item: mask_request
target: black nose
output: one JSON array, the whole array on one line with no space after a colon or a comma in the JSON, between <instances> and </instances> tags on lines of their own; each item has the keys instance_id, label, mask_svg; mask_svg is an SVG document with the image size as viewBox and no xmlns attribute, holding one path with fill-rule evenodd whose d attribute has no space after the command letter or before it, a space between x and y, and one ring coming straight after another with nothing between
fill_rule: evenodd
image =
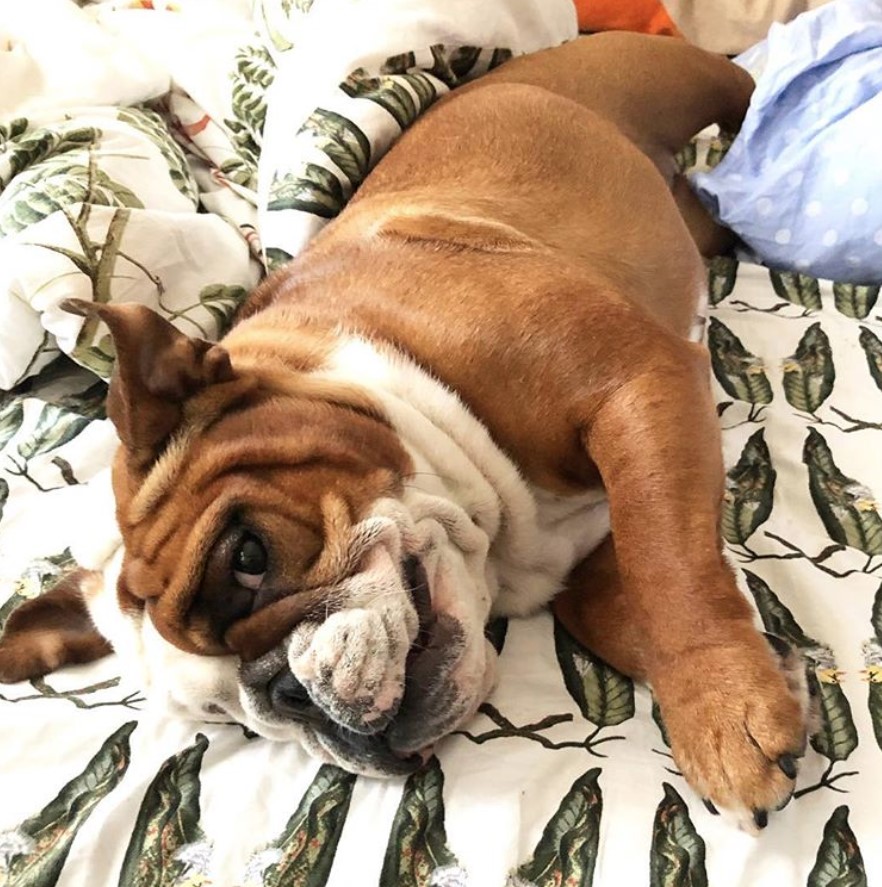
<instances>
[{"instance_id":1,"label":"black nose","mask_svg":"<svg viewBox=\"0 0 882 887\"><path fill-rule=\"evenodd\" d=\"M273 708L278 714L298 720L312 719L318 712L306 689L296 678L290 670L286 668L274 677L270 682L268 689L270 700Z\"/></svg>"}]
</instances>

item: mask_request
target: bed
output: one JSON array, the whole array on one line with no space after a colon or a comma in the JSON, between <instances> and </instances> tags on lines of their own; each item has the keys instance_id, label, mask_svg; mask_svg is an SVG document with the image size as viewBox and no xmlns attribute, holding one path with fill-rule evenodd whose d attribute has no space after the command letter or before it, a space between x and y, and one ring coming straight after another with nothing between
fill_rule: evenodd
<instances>
[{"instance_id":1,"label":"bed","mask_svg":"<svg viewBox=\"0 0 882 887\"><path fill-rule=\"evenodd\" d=\"M722 531L725 547L764 628L800 649L821 714L793 799L757 839L709 812L676 771L652 696L579 646L548 613L487 628L501 655L501 682L471 724L443 742L427 767L406 779L380 781L315 763L299 747L262 740L236 724L189 723L152 711L116 656L0 690L0 881L10 887L70 885L265 887L379 885L383 887L536 887L882 885L882 515L882 307L877 286L827 281L721 256L710 263L706 333L728 473ZM344 10L372 56L349 45L324 54L316 49L333 23L307 0L243 3L111 2L80 8L66 0L48 0L16 15L0 72L27 80L38 72L45 89L29 96L5 95L0 106L0 342L0 467L0 628L17 605L46 589L73 564L99 560L115 537L107 470L116 442L103 410L113 354L105 331L59 311L64 297L144 301L199 335L217 336L262 272L293 255L340 208L394 136L440 93L518 53L573 37L575 23L567 4L521 5L503 25L451 2L435 27L445 40L395 33L355 2ZM726 151L725 142L708 135L683 152L686 169L714 166ZM290 92L309 73L311 86L276 114L272 90ZM456 21L467 22L471 41L457 40ZM385 5L392 17L413 6L402 1ZM52 40L40 24L53 15Z\"/></svg>"}]
</instances>

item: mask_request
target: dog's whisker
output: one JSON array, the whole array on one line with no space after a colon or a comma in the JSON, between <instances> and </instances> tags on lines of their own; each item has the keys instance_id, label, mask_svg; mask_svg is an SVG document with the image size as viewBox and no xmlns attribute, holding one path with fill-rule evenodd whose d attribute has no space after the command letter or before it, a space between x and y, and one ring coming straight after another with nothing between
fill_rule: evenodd
<instances>
[{"instance_id":1,"label":"dog's whisker","mask_svg":"<svg viewBox=\"0 0 882 887\"><path fill-rule=\"evenodd\" d=\"M453 479L448 475L444 475L433 472L421 471L416 471L402 475L403 479L412 478L420 476L434 477L441 480L448 481Z\"/></svg>"}]
</instances>

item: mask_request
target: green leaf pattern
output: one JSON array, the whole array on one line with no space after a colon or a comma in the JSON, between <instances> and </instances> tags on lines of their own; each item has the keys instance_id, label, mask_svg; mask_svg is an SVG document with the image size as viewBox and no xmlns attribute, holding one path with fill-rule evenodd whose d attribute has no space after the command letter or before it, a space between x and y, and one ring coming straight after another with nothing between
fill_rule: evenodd
<instances>
[{"instance_id":1,"label":"green leaf pattern","mask_svg":"<svg viewBox=\"0 0 882 887\"><path fill-rule=\"evenodd\" d=\"M136 722L130 721L110 735L82 772L63 787L52 801L38 813L23 822L13 834L18 842L0 836L0 863L5 850L5 887L53 887L60 875L73 842L80 828L96 807L119 783L128 769L130 760L129 738L136 726Z\"/></svg>"},{"instance_id":2,"label":"green leaf pattern","mask_svg":"<svg viewBox=\"0 0 882 887\"><path fill-rule=\"evenodd\" d=\"M785 359L783 366L784 377L783 383L786 400L795 408L806 413L814 414L832 392L835 379L835 371L829 337L824 333L820 323L814 323L806 331L800 340L794 354Z\"/></svg>"},{"instance_id":3,"label":"green leaf pattern","mask_svg":"<svg viewBox=\"0 0 882 887\"><path fill-rule=\"evenodd\" d=\"M546 825L531 858L517 869L515 877L510 879L508 887L529 884L535 887L556 887L569 884L592 887L599 847L601 814L603 806L602 795L598 780L602 769L598 767L588 771L577 779L563 798L557 810Z\"/></svg>"},{"instance_id":4,"label":"green leaf pattern","mask_svg":"<svg viewBox=\"0 0 882 887\"><path fill-rule=\"evenodd\" d=\"M423 112L437 99L438 91L432 79L425 74L421 73L372 76L364 69L356 69L340 84L340 88L344 93L352 98L366 99L378 105L388 112L403 131L407 127Z\"/></svg>"},{"instance_id":5,"label":"green leaf pattern","mask_svg":"<svg viewBox=\"0 0 882 887\"><path fill-rule=\"evenodd\" d=\"M882 645L878 643L866 651L868 663L867 667L868 675L868 709L870 714L874 737L878 746L882 750Z\"/></svg>"},{"instance_id":6,"label":"green leaf pattern","mask_svg":"<svg viewBox=\"0 0 882 887\"><path fill-rule=\"evenodd\" d=\"M0 199L5 201L6 191L13 179L28 168L49 161L67 163L70 157L86 157L92 147L100 137L100 131L93 127L61 126L57 128L46 127L32 130L23 129L20 121L13 121L7 131L7 135L2 141L3 152L0 156Z\"/></svg>"},{"instance_id":7,"label":"green leaf pattern","mask_svg":"<svg viewBox=\"0 0 882 887\"><path fill-rule=\"evenodd\" d=\"M722 517L722 533L727 542L734 545L743 545L761 524L765 522L771 514L775 484L777 474L772 465L770 453L764 437L765 431L761 429L752 434L746 443L737 464L727 472L726 491L724 497Z\"/></svg>"},{"instance_id":8,"label":"green leaf pattern","mask_svg":"<svg viewBox=\"0 0 882 887\"><path fill-rule=\"evenodd\" d=\"M275 841L254 855L249 865L249 871L262 870L263 887L285 887L291 883L307 887L325 887L351 800L355 777L333 766L323 765L279 836Z\"/></svg>"},{"instance_id":9,"label":"green leaf pattern","mask_svg":"<svg viewBox=\"0 0 882 887\"><path fill-rule=\"evenodd\" d=\"M805 634L788 608L784 606L765 581L758 575L752 571L744 569L743 573L760 615L766 631L783 639L793 646L801 650L821 648L819 642Z\"/></svg>"},{"instance_id":10,"label":"green leaf pattern","mask_svg":"<svg viewBox=\"0 0 882 887\"><path fill-rule=\"evenodd\" d=\"M708 345L711 356L713 372L725 392L735 399L755 404L769 404L773 398L772 388L766 375L763 360L746 349L739 338L725 324L711 316L708 334Z\"/></svg>"},{"instance_id":11,"label":"green leaf pattern","mask_svg":"<svg viewBox=\"0 0 882 887\"><path fill-rule=\"evenodd\" d=\"M348 179L352 188L357 188L367 174L371 156L371 148L368 139L357 125L338 114L318 108L302 126L300 132L312 135L316 145L342 172Z\"/></svg>"},{"instance_id":12,"label":"green leaf pattern","mask_svg":"<svg viewBox=\"0 0 882 887\"><path fill-rule=\"evenodd\" d=\"M858 481L843 474L835 464L831 450L825 438L813 427L809 432L804 444L803 459L808 468L810 493L812 500L828 534L835 542L856 548L868 555L882 555L882 518L872 491Z\"/></svg>"},{"instance_id":13,"label":"green leaf pattern","mask_svg":"<svg viewBox=\"0 0 882 887\"><path fill-rule=\"evenodd\" d=\"M584 648L566 630L559 621L555 620L554 637L556 653L566 688L575 701L584 717L598 727L615 726L633 717L635 712L633 682Z\"/></svg>"},{"instance_id":14,"label":"green leaf pattern","mask_svg":"<svg viewBox=\"0 0 882 887\"><path fill-rule=\"evenodd\" d=\"M796 272L795 273L771 271L770 277L775 293L780 297L791 303L803 307L808 313L822 310L822 301L819 283L815 278Z\"/></svg>"},{"instance_id":15,"label":"green leaf pattern","mask_svg":"<svg viewBox=\"0 0 882 887\"><path fill-rule=\"evenodd\" d=\"M868 705L874 736L878 746L882 750L882 583L875 594L871 616L871 623L874 635L863 643L863 653L865 669L864 676L868 684Z\"/></svg>"},{"instance_id":16,"label":"green leaf pattern","mask_svg":"<svg viewBox=\"0 0 882 887\"><path fill-rule=\"evenodd\" d=\"M690 817L688 808L679 793L666 781L663 785L664 796L657 809L653 826L650 860L650 887L707 887L708 883L705 862L705 842L696 830Z\"/></svg>"},{"instance_id":17,"label":"green leaf pattern","mask_svg":"<svg viewBox=\"0 0 882 887\"><path fill-rule=\"evenodd\" d=\"M732 144L733 140L732 136L727 133L721 132L716 136L711 138L709 141L706 158L706 163L709 168L714 168L724 159Z\"/></svg>"},{"instance_id":18,"label":"green leaf pattern","mask_svg":"<svg viewBox=\"0 0 882 887\"><path fill-rule=\"evenodd\" d=\"M9 149L10 143L25 133L30 125L26 117L18 117L10 120L8 124L0 122L0 154L5 154Z\"/></svg>"},{"instance_id":19,"label":"green leaf pattern","mask_svg":"<svg viewBox=\"0 0 882 887\"><path fill-rule=\"evenodd\" d=\"M734 258L721 256L710 259L708 263L708 270L709 276L708 287L710 304L716 306L730 296L734 290L737 276L738 263Z\"/></svg>"},{"instance_id":20,"label":"green leaf pattern","mask_svg":"<svg viewBox=\"0 0 882 887\"><path fill-rule=\"evenodd\" d=\"M194 206L198 205L198 192L196 183L188 165L187 160L182 150L172 136L167 125L158 113L145 106L133 106L119 109L117 118L143 134L158 148L168 166L168 171L171 181L180 193L191 201Z\"/></svg>"},{"instance_id":21,"label":"green leaf pattern","mask_svg":"<svg viewBox=\"0 0 882 887\"><path fill-rule=\"evenodd\" d=\"M47 591L61 578L64 573L77 565L67 547L62 552L35 560L23 571L12 587L12 594L0 607L0 631L1 633L9 617L16 607L28 600L30 600ZM4 479L1 483L9 486Z\"/></svg>"},{"instance_id":22,"label":"green leaf pattern","mask_svg":"<svg viewBox=\"0 0 882 887\"><path fill-rule=\"evenodd\" d=\"M870 374L877 387L882 391L882 341L868 327L861 326L859 336L859 343L865 354Z\"/></svg>"},{"instance_id":23,"label":"green leaf pattern","mask_svg":"<svg viewBox=\"0 0 882 887\"><path fill-rule=\"evenodd\" d=\"M653 697L652 702L651 715L652 719L659 731L662 740L665 746L670 747L670 740L661 714L661 710L657 700Z\"/></svg>"},{"instance_id":24,"label":"green leaf pattern","mask_svg":"<svg viewBox=\"0 0 882 887\"><path fill-rule=\"evenodd\" d=\"M29 439L19 444L17 449L22 458L27 460L39 455L46 454L70 441L80 433L91 422L88 417L80 416L55 405L47 403L43 408Z\"/></svg>"},{"instance_id":25,"label":"green leaf pattern","mask_svg":"<svg viewBox=\"0 0 882 887\"><path fill-rule=\"evenodd\" d=\"M433 758L430 764L408 778L392 827L380 879L380 887L420 887L434 883L439 870L449 870L457 866L456 858L448 847L444 821L444 809L443 796L444 776L437 758Z\"/></svg>"},{"instance_id":26,"label":"green leaf pattern","mask_svg":"<svg viewBox=\"0 0 882 887\"><path fill-rule=\"evenodd\" d=\"M247 293L243 287L220 284L213 284L205 287L199 292L199 303L211 314L222 334L227 330L238 308L244 303Z\"/></svg>"},{"instance_id":27,"label":"green leaf pattern","mask_svg":"<svg viewBox=\"0 0 882 887\"><path fill-rule=\"evenodd\" d=\"M766 631L782 638L799 650L811 667L807 676L820 704L820 726L811 740L812 748L832 762L846 760L858 745L859 740L850 705L839 682L839 673L831 648L807 635L797 623L792 613L780 600L764 580L752 571L743 570L750 591L756 604Z\"/></svg>"},{"instance_id":28,"label":"green leaf pattern","mask_svg":"<svg viewBox=\"0 0 882 887\"><path fill-rule=\"evenodd\" d=\"M869 887L862 856L858 843L848 821L849 808L845 804L837 807L824 827L823 838L818 850L815 864L809 875L806 887Z\"/></svg>"},{"instance_id":29,"label":"green leaf pattern","mask_svg":"<svg viewBox=\"0 0 882 887\"><path fill-rule=\"evenodd\" d=\"M291 171L275 177L270 186L270 197L267 207L269 211L295 209L314 214L327 219L335 217L343 208L346 198L340 179L333 173L314 163L307 163L299 175Z\"/></svg>"},{"instance_id":30,"label":"green leaf pattern","mask_svg":"<svg viewBox=\"0 0 882 887\"><path fill-rule=\"evenodd\" d=\"M141 805L119 876L119 887L165 887L195 865L192 848L204 838L200 826L200 771L204 754L209 745L205 735L197 734L194 744L165 761L148 788ZM191 848L190 854L184 848Z\"/></svg>"},{"instance_id":31,"label":"green leaf pattern","mask_svg":"<svg viewBox=\"0 0 882 887\"><path fill-rule=\"evenodd\" d=\"M877 303L880 291L880 285L861 285L838 283L833 283L833 290L835 306L838 311L848 317L856 319L866 319Z\"/></svg>"},{"instance_id":32,"label":"green leaf pattern","mask_svg":"<svg viewBox=\"0 0 882 887\"><path fill-rule=\"evenodd\" d=\"M232 79L232 117L223 121L232 136L233 144L238 156L230 161L223 171L230 180L253 190L257 187L257 167L261 149L266 115L266 92L275 77L275 63L266 46L249 44L241 48L236 54L236 67Z\"/></svg>"},{"instance_id":33,"label":"green leaf pattern","mask_svg":"<svg viewBox=\"0 0 882 887\"><path fill-rule=\"evenodd\" d=\"M271 272L276 270L293 259L292 255L283 249L276 247L267 247L264 252L267 270Z\"/></svg>"},{"instance_id":34,"label":"green leaf pattern","mask_svg":"<svg viewBox=\"0 0 882 887\"><path fill-rule=\"evenodd\" d=\"M14 234L66 207L85 202L98 206L119 206L143 208L142 202L130 189L112 179L104 170L81 163L65 162L50 164L45 162L20 173L0 198L0 235Z\"/></svg>"},{"instance_id":35,"label":"green leaf pattern","mask_svg":"<svg viewBox=\"0 0 882 887\"><path fill-rule=\"evenodd\" d=\"M24 416L23 403L22 399L17 397L10 397L0 408L0 450L17 434L22 425Z\"/></svg>"}]
</instances>

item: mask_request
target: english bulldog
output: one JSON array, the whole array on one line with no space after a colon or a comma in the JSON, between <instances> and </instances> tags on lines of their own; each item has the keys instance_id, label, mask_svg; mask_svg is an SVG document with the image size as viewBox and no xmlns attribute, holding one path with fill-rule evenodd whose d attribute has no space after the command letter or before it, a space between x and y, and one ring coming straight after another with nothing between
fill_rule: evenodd
<instances>
[{"instance_id":1,"label":"english bulldog","mask_svg":"<svg viewBox=\"0 0 882 887\"><path fill-rule=\"evenodd\" d=\"M759 827L790 797L806 740L807 704L797 665L768 646L722 555L719 529L724 473L706 352L692 332L707 280L699 249L711 252L722 238L675 174L673 154L711 122L736 131L751 97L752 78L728 61L674 39L606 33L516 59L438 102L392 147L345 209L299 257L269 277L249 298L234 327L218 345L190 338L143 306L68 303L68 311L101 317L114 337L118 357L107 406L122 443L112 473L122 551L103 576L80 573L12 616L0 648L0 678L11 681L104 654L112 646L141 664L149 690L187 716L234 718L267 738L301 740L316 756L356 772L401 775L421 766L439 740L471 718L494 685L496 653L483 632L490 617L529 614L549 603L571 633L618 670L653 685L678 768L713 809L729 808Z\"/></svg>"}]
</instances>

